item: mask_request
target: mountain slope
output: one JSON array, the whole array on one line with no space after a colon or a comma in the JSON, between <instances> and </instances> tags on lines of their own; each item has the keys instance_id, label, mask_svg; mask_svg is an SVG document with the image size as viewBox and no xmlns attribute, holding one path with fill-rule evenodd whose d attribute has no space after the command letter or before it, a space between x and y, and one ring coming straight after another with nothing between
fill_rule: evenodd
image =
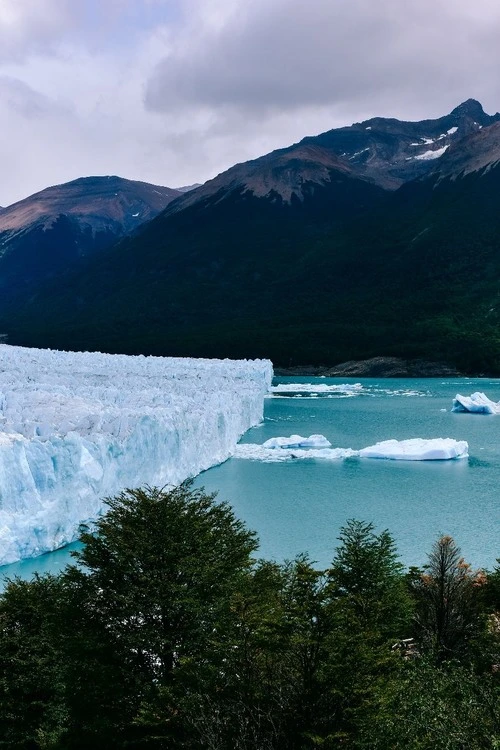
<instances>
[{"instance_id":1,"label":"mountain slope","mask_svg":"<svg viewBox=\"0 0 500 750\"><path fill-rule=\"evenodd\" d=\"M0 288L4 297L15 297L25 285L30 286L64 270L83 257L110 246L123 236L132 232L141 224L152 219L181 193L172 189L112 176L81 178L66 184L50 187L0 211Z\"/></svg>"},{"instance_id":2,"label":"mountain slope","mask_svg":"<svg viewBox=\"0 0 500 750\"><path fill-rule=\"evenodd\" d=\"M84 269L42 289L19 309L4 311L0 324L15 343L112 351L204 356L269 357L278 365L329 364L381 355L445 360L465 371L500 373L500 123L493 123L470 129L462 138L454 139L439 157L427 161L425 173L393 190L384 189L375 178L326 147L307 142L233 168L206 185L173 201L166 210L131 238L89 260ZM470 102L463 105L468 119L480 115ZM422 132L431 133L428 124L420 124Z\"/></svg>"},{"instance_id":3,"label":"mountain slope","mask_svg":"<svg viewBox=\"0 0 500 750\"><path fill-rule=\"evenodd\" d=\"M170 208L169 213L178 212L201 201L219 200L235 191L250 192L259 197L270 197L290 203L292 193L301 200L303 182L325 183L328 168L335 169L356 178L368 181L388 190L394 190L406 182L430 172L435 160L440 158L453 143L500 120L500 114L487 115L479 102L471 99L458 106L448 115L437 119L418 122L405 122L394 119L376 118L304 139L299 143L245 163L238 164L179 199Z\"/></svg>"}]
</instances>

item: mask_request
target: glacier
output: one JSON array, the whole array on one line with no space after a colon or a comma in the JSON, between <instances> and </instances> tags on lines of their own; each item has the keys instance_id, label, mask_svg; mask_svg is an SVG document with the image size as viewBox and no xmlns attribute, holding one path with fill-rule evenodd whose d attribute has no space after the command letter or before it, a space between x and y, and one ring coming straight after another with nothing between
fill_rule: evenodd
<instances>
[{"instance_id":1,"label":"glacier","mask_svg":"<svg viewBox=\"0 0 500 750\"><path fill-rule=\"evenodd\" d=\"M263 419L264 396L270 391L273 372L270 360L241 361L151 357L53 351L0 345L0 566L56 549L76 539L80 524L93 522L103 510L103 499L123 489L145 485L174 485L228 459L241 436Z\"/></svg>"},{"instance_id":2,"label":"glacier","mask_svg":"<svg viewBox=\"0 0 500 750\"><path fill-rule=\"evenodd\" d=\"M492 401L482 392L475 392L469 397L457 394L453 401L452 412L463 413L463 412L481 414L500 414L500 402L497 403Z\"/></svg>"},{"instance_id":3,"label":"glacier","mask_svg":"<svg viewBox=\"0 0 500 750\"><path fill-rule=\"evenodd\" d=\"M240 444L235 448L234 458L257 460L267 462L283 462L300 459L342 460L348 458L385 459L412 461L447 460L467 458L469 447L467 441L459 441L449 438L439 438L427 439L415 438L404 440L386 440L359 450L348 448L331 448L331 443L323 435L314 435L307 439L293 434L290 438L280 437L272 438L261 445L249 443Z\"/></svg>"}]
</instances>

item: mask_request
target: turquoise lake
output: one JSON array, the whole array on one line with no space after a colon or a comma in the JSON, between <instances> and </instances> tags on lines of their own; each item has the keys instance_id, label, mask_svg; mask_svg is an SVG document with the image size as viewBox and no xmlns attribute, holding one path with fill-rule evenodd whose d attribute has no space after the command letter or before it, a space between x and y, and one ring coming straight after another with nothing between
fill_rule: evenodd
<instances>
[{"instance_id":1,"label":"turquoise lake","mask_svg":"<svg viewBox=\"0 0 500 750\"><path fill-rule=\"evenodd\" d=\"M218 491L220 499L230 502L237 515L259 534L262 557L284 560L304 551L320 566L328 566L334 553L340 528L351 518L374 522L377 529L388 528L395 538L404 565L422 565L434 540L442 533L451 534L459 545L465 558L475 567L492 567L500 553L500 417L451 413L452 400L456 393L467 395L480 389L493 401L500 401L500 380L476 379L322 379L306 378L276 378L275 384L297 384L298 392L280 393L266 398L264 423L246 433L241 442L261 443L274 436L324 434L334 447L359 449L386 439L429 438L451 438L468 441L470 458L453 461L410 462L351 458L335 461L312 459L272 463L234 458L199 475L195 483L211 491ZM79 545L69 547L35 559L0 568L0 575L29 577L35 572L57 571L70 560L70 551ZM336 390L315 395L303 390L309 382L314 387L336 386ZM354 392L337 388L341 384L362 383Z\"/></svg>"}]
</instances>

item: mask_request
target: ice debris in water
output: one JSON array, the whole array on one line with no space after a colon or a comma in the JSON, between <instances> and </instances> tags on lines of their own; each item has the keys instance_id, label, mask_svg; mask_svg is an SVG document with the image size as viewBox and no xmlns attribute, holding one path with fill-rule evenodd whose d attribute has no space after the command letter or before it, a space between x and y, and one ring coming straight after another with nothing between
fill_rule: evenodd
<instances>
[{"instance_id":1,"label":"ice debris in water","mask_svg":"<svg viewBox=\"0 0 500 750\"><path fill-rule=\"evenodd\" d=\"M79 524L96 518L103 509L103 499L126 487L175 484L227 459L243 433L262 420L264 397L272 383L272 364L268 361L230 361L58 352L0 345L0 564L6 564L60 547L77 537Z\"/></svg>"},{"instance_id":2,"label":"ice debris in water","mask_svg":"<svg viewBox=\"0 0 500 750\"><path fill-rule=\"evenodd\" d=\"M482 392L475 392L469 397L457 394L453 401L452 412L461 413L492 414L500 414L500 402L496 403L492 401Z\"/></svg>"},{"instance_id":3,"label":"ice debris in water","mask_svg":"<svg viewBox=\"0 0 500 750\"><path fill-rule=\"evenodd\" d=\"M464 441L459 441L449 438L423 439L417 438L399 441L395 440L384 441L360 450L325 447L321 447L323 443L331 445L325 437L320 435L315 435L306 440L315 439L316 445L308 449L303 443L299 444L294 439L301 436L292 436L288 438L273 438L262 445L250 444L238 444L233 457L270 462L281 462L296 459L309 459L340 460L348 458L364 458L415 461L442 460L462 459L468 457L468 443Z\"/></svg>"},{"instance_id":4,"label":"ice debris in water","mask_svg":"<svg viewBox=\"0 0 500 750\"><path fill-rule=\"evenodd\" d=\"M297 435L292 435L289 437L277 437L267 440L263 445L264 448L273 449L301 448L331 448L331 443L322 435L312 435L307 438Z\"/></svg>"},{"instance_id":5,"label":"ice debris in water","mask_svg":"<svg viewBox=\"0 0 500 750\"><path fill-rule=\"evenodd\" d=\"M271 390L272 394L276 396L290 394L330 394L353 395L358 395L364 390L361 383L349 384L334 384L312 383L282 383L272 386Z\"/></svg>"}]
</instances>

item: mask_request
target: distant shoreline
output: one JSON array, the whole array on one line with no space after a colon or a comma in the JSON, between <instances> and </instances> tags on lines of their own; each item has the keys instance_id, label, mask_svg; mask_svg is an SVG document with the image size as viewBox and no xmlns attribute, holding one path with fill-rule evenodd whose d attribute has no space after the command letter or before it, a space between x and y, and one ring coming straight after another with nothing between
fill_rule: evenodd
<instances>
[{"instance_id":1,"label":"distant shoreline","mask_svg":"<svg viewBox=\"0 0 500 750\"><path fill-rule=\"evenodd\" d=\"M274 376L312 376L339 377L420 378L443 377L455 378L466 377L464 373L460 372L454 367L441 362L433 362L425 360L409 360L393 357L384 357L380 356L365 360L352 360L331 367L325 366L301 365L286 367L274 367Z\"/></svg>"}]
</instances>

